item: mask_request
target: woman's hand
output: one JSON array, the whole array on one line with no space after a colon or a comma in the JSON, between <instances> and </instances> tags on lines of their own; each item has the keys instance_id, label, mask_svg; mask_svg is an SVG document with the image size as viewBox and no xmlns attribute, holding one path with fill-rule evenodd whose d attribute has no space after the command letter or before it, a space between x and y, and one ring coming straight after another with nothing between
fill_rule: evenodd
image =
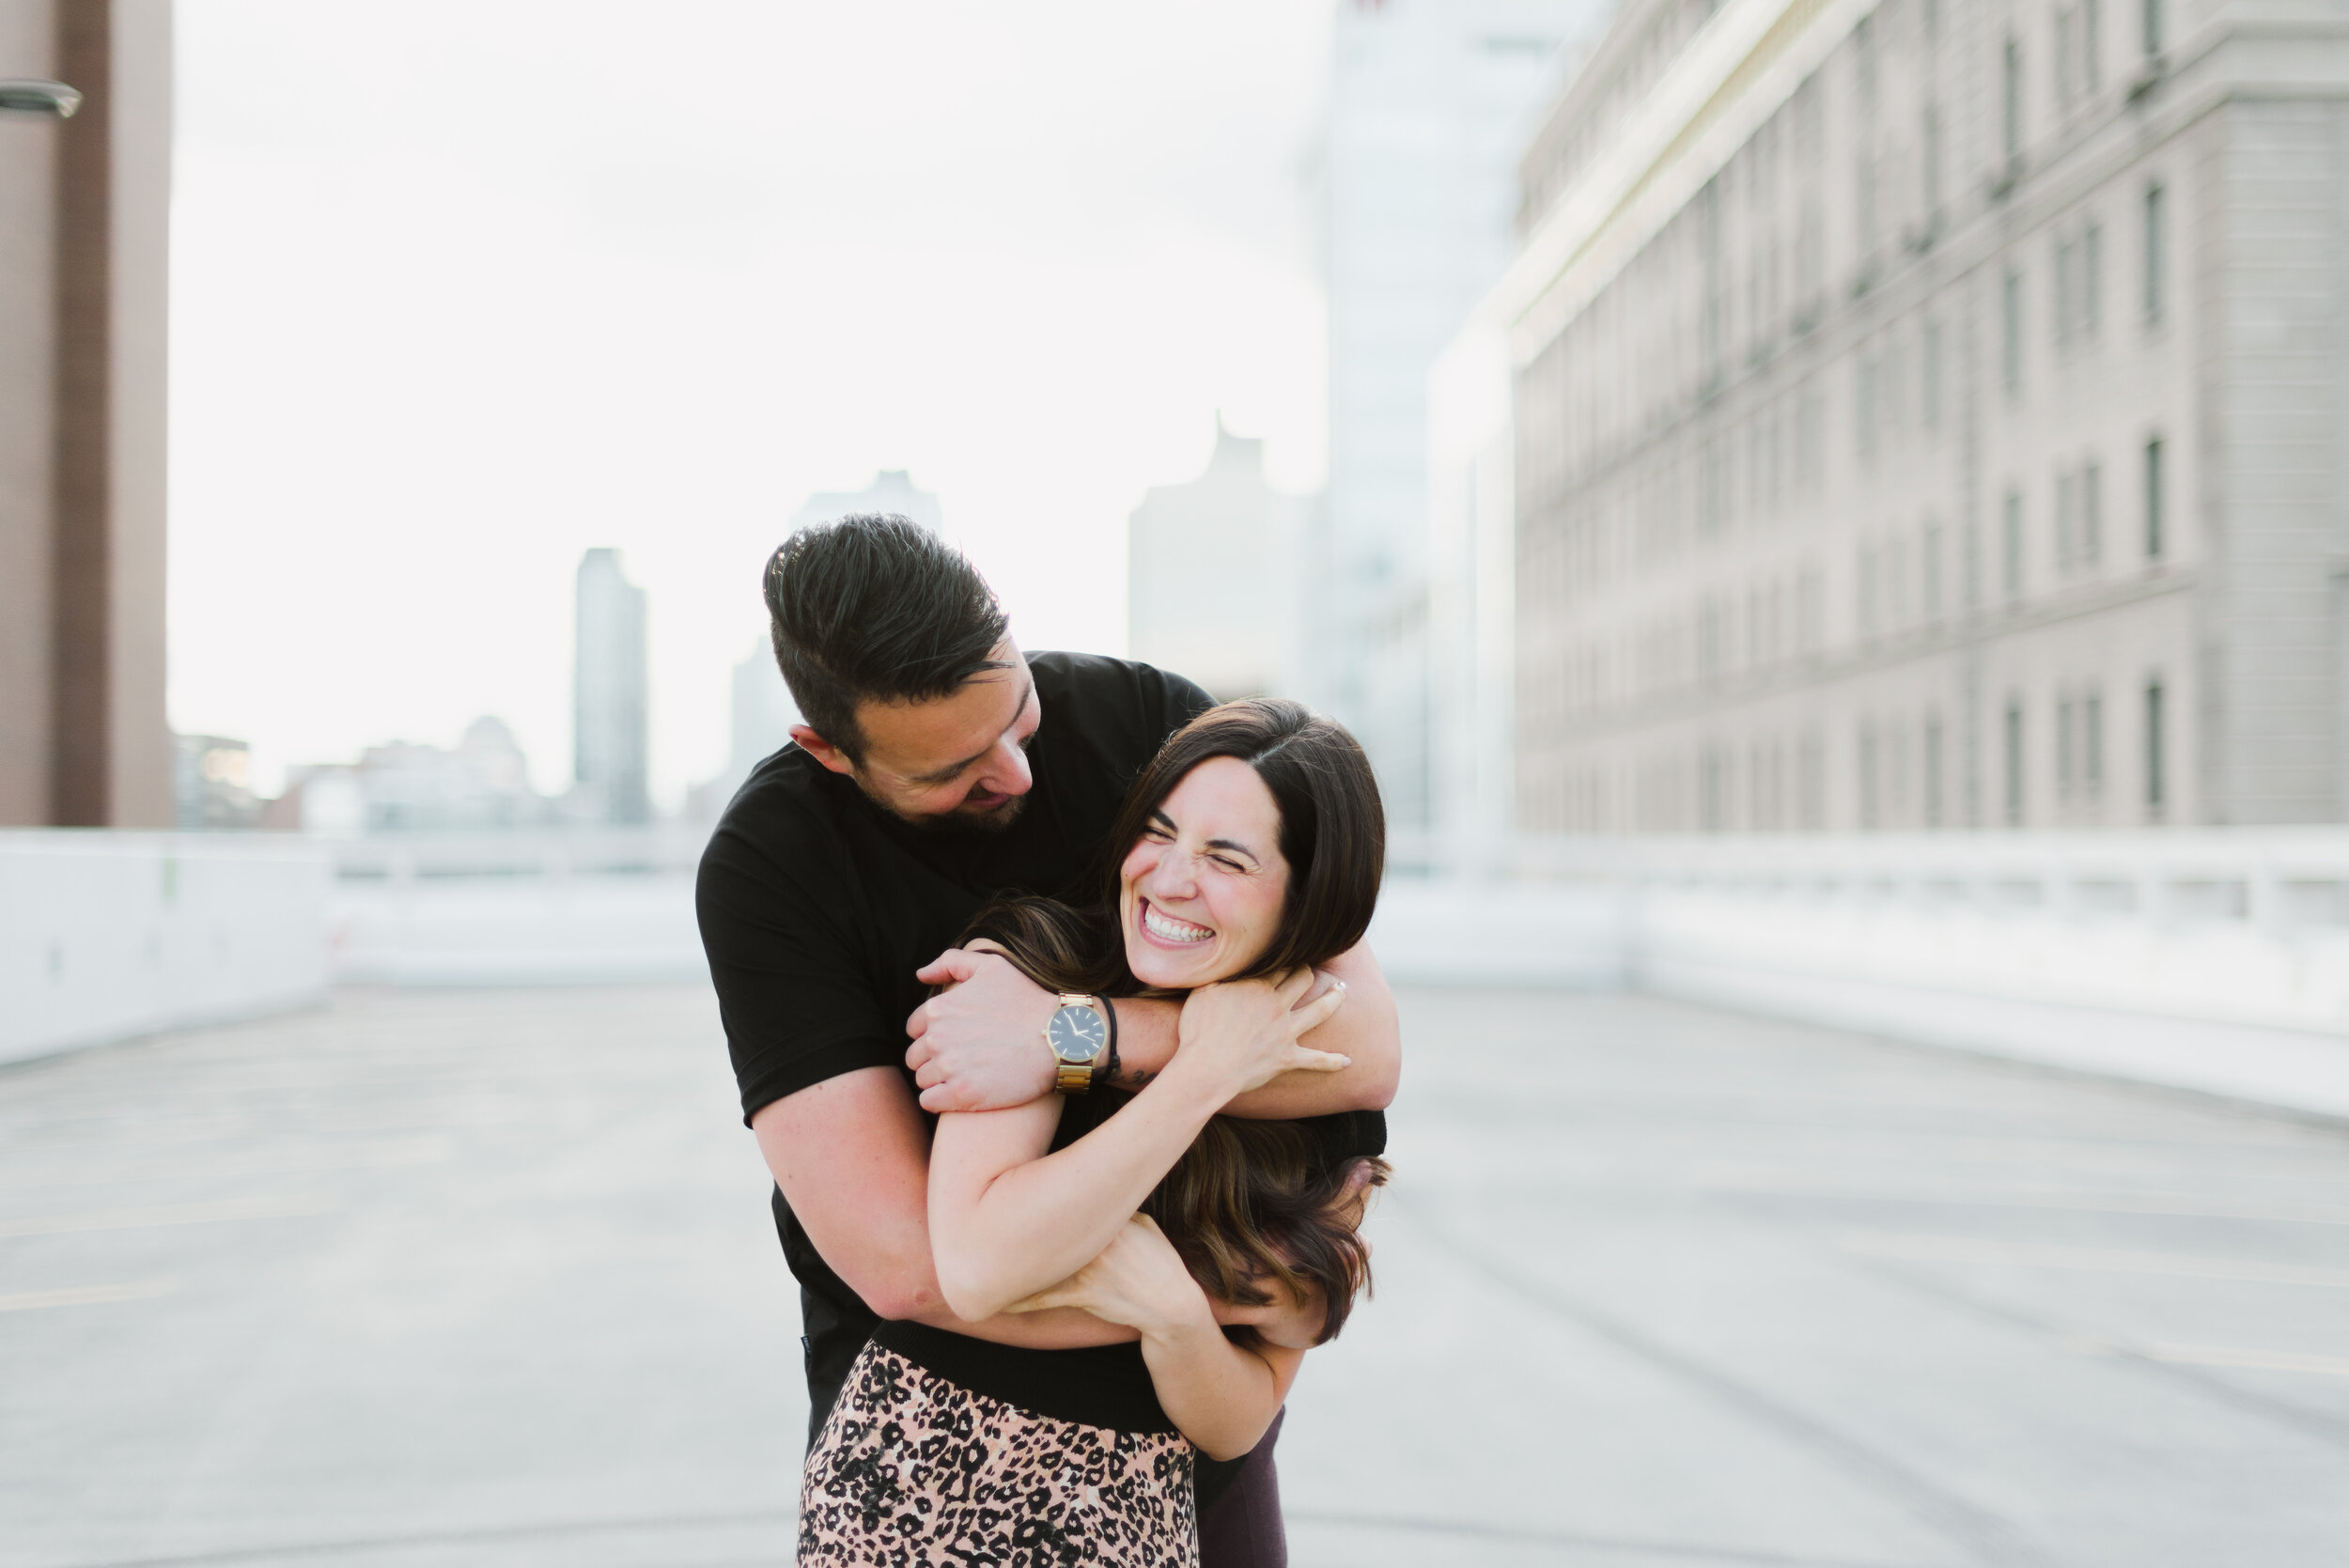
<instances>
[{"instance_id":1,"label":"woman's hand","mask_svg":"<svg viewBox=\"0 0 2349 1568\"><path fill-rule=\"evenodd\" d=\"M1229 1086L1227 1098L1254 1090L1291 1071L1337 1072L1352 1065L1350 1057L1303 1047L1299 1037L1332 1016L1346 997L1341 981L1309 1002L1303 1000L1316 978L1310 968L1302 968L1273 978L1212 984L1190 992L1184 1003L1178 1025L1177 1062L1220 1074Z\"/></svg>"},{"instance_id":2,"label":"woman's hand","mask_svg":"<svg viewBox=\"0 0 2349 1568\"><path fill-rule=\"evenodd\" d=\"M1104 1321L1136 1328L1146 1338L1160 1338L1181 1330L1216 1327L1210 1300L1153 1219L1137 1213L1092 1263L1061 1283L1010 1305L1006 1312L1024 1312L1065 1307L1081 1310Z\"/></svg>"}]
</instances>

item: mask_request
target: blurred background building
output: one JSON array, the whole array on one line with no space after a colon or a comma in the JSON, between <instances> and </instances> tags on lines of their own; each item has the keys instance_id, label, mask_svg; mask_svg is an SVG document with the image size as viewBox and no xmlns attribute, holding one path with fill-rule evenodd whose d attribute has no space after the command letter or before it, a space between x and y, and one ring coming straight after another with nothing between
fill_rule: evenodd
<instances>
[{"instance_id":1,"label":"blurred background building","mask_svg":"<svg viewBox=\"0 0 2349 1568\"><path fill-rule=\"evenodd\" d=\"M943 530L942 509L937 495L915 487L906 470L880 470L867 487L856 492L817 492L809 494L790 518L786 532L849 514L869 513L902 515L938 533Z\"/></svg>"},{"instance_id":2,"label":"blurred background building","mask_svg":"<svg viewBox=\"0 0 2349 1568\"><path fill-rule=\"evenodd\" d=\"M250 748L243 740L214 736L177 735L174 739L174 827L193 831L248 829L260 825L262 806L251 787Z\"/></svg>"},{"instance_id":3,"label":"blurred background building","mask_svg":"<svg viewBox=\"0 0 2349 1568\"><path fill-rule=\"evenodd\" d=\"M650 821L646 594L625 577L618 551L594 548L586 551L578 569L575 685L574 775L579 817L622 827Z\"/></svg>"},{"instance_id":4,"label":"blurred background building","mask_svg":"<svg viewBox=\"0 0 2349 1568\"><path fill-rule=\"evenodd\" d=\"M1377 765L1391 813L1399 824L1424 825L1430 811L1426 553L1428 380L1433 361L1511 256L1516 163L1528 119L1556 88L1563 47L1603 19L1599 0L1347 0L1336 8L1320 196L1329 330L1329 479L1323 520L1306 552L1305 577L1315 584L1303 691L1353 726Z\"/></svg>"},{"instance_id":5,"label":"blurred background building","mask_svg":"<svg viewBox=\"0 0 2349 1568\"><path fill-rule=\"evenodd\" d=\"M70 119L38 106L0 108L0 824L167 827L175 820L175 758L164 711L165 363L173 105L171 7L167 0L112 5L80 0L19 0L0 8L0 77L62 82L80 104Z\"/></svg>"},{"instance_id":6,"label":"blurred background building","mask_svg":"<svg viewBox=\"0 0 2349 1568\"><path fill-rule=\"evenodd\" d=\"M470 723L455 749L398 740L365 749L356 764L303 765L289 770L284 793L261 810L262 826L332 833L465 831L543 827L558 820L557 803L538 794L530 783L527 760L510 727L501 719L486 715Z\"/></svg>"},{"instance_id":7,"label":"blurred background building","mask_svg":"<svg viewBox=\"0 0 2349 1568\"><path fill-rule=\"evenodd\" d=\"M1128 646L1133 658L1187 675L1221 701L1243 696L1292 692L1298 684L1309 589L1299 573L1299 551L1313 503L1275 491L1264 474L1263 442L1232 434L1218 417L1215 448L1206 470L1190 482L1152 488L1128 521Z\"/></svg>"},{"instance_id":8,"label":"blurred background building","mask_svg":"<svg viewBox=\"0 0 2349 1568\"><path fill-rule=\"evenodd\" d=\"M2343 281L2331 241L2345 217L2336 74L2308 72L2321 26L2277 19L2253 36L2234 13L2060 5L2043 13L1906 0L1874 7L1644 0L1627 7L1525 156L1526 248L1498 300L1517 362L1518 800L1523 826L1545 831L2020 828L2338 821L2344 812L2342 535Z\"/></svg>"}]
</instances>

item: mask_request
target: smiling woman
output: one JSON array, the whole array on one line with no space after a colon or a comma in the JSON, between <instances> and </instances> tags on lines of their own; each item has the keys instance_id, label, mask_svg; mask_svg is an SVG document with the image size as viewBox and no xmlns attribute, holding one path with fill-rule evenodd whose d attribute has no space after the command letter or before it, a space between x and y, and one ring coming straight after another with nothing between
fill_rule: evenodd
<instances>
[{"instance_id":1,"label":"smiling woman","mask_svg":"<svg viewBox=\"0 0 2349 1568\"><path fill-rule=\"evenodd\" d=\"M1368 1280L1368 1250L1358 1231L1369 1191L1387 1177L1346 1117L1252 1122L1216 1113L1239 1095L1286 1073L1342 1069L1347 1059L1302 1047L1298 1038L1343 1003L1343 986L1317 992L1315 969L1359 944L1374 909L1383 864L1383 812L1367 759L1345 729L1294 703L1258 699L1211 708L1173 736L1131 788L1109 842L1118 852L1093 909L1031 897L1002 899L975 916L964 942L990 947L1065 1002L1060 1017L1115 1012L1115 998L1181 995L1180 1047L1166 1069L1134 1095L1101 1088L1004 1110L941 1116L930 1152L927 1227L941 1293L965 1326L1004 1313L1075 1309L1131 1331L1131 1342L1077 1350L1021 1349L916 1322L883 1322L863 1348L809 1457L801 1502L801 1562L879 1562L928 1544L1006 1561L1014 1541L1084 1547L1087 1561L1181 1566L1197 1562L1196 1517L1275 1421L1306 1350L1336 1335Z\"/></svg>"}]
</instances>

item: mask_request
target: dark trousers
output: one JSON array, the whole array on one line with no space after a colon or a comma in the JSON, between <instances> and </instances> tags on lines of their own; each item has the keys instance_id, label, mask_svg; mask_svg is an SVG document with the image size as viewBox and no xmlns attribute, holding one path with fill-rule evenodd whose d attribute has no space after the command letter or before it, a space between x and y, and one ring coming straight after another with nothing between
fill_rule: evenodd
<instances>
[{"instance_id":1,"label":"dark trousers","mask_svg":"<svg viewBox=\"0 0 2349 1568\"><path fill-rule=\"evenodd\" d=\"M1282 1410L1258 1444L1240 1463L1240 1469L1225 1489L1201 1511L1199 1520L1201 1568L1287 1568L1287 1553L1274 1451L1286 1414Z\"/></svg>"}]
</instances>

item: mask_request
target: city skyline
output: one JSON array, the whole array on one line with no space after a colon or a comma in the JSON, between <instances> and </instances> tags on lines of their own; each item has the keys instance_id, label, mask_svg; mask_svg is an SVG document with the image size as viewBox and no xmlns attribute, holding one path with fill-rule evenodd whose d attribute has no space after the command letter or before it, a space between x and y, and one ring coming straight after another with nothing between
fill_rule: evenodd
<instances>
[{"instance_id":1,"label":"city skyline","mask_svg":"<svg viewBox=\"0 0 2349 1568\"><path fill-rule=\"evenodd\" d=\"M183 15L174 286L170 714L176 729L248 738L257 785L273 790L288 765L347 757L391 734L451 737L477 712L506 714L552 794L569 756L569 570L582 548L618 546L653 598L654 798L666 810L725 764L728 672L763 628L756 570L801 501L896 468L946 499L954 536L988 573L1030 644L1123 649L1125 518L1149 488L1195 473L1212 449L1214 409L1261 435L1283 489L1315 489L1321 465L1321 318L1305 201L1330 15L1322 0L1190 8L1179 16L1050 4L983 21L940 4L879 16L748 5L698 6L686 21L618 8L503 7L468 20L461 51L432 8L221 2ZM698 90L649 118L630 83L665 69ZM891 115L862 114L886 89Z\"/></svg>"}]
</instances>

